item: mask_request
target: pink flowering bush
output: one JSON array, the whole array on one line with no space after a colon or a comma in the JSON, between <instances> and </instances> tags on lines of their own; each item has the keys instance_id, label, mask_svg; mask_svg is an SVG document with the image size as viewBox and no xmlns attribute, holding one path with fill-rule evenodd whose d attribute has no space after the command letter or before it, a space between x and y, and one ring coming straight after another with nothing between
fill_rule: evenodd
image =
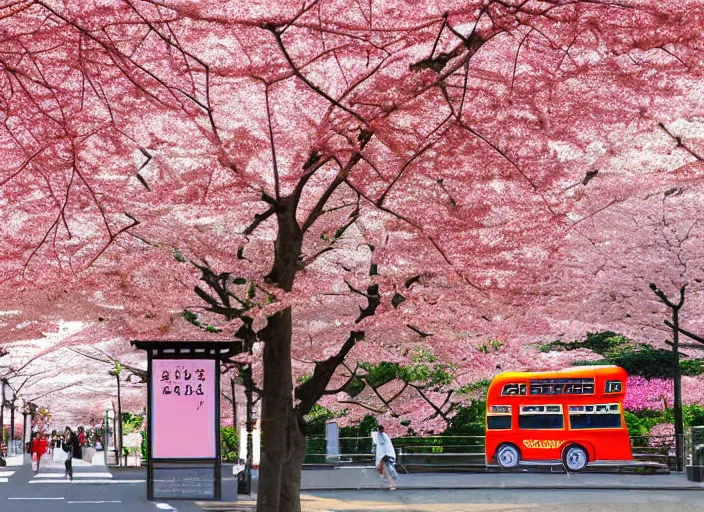
<instances>
[{"instance_id":1,"label":"pink flowering bush","mask_svg":"<svg viewBox=\"0 0 704 512\"><path fill-rule=\"evenodd\" d=\"M650 380L637 376L632 376L628 378L626 389L626 393L624 401L624 408L628 410L640 410L644 409L663 410L667 407L672 407L673 398L673 384L672 380L655 378Z\"/></svg>"},{"instance_id":2,"label":"pink flowering bush","mask_svg":"<svg viewBox=\"0 0 704 512\"><path fill-rule=\"evenodd\" d=\"M674 452L674 425L670 423L661 423L652 427L649 433L651 437L648 442L648 447L670 447L670 452Z\"/></svg>"},{"instance_id":3,"label":"pink flowering bush","mask_svg":"<svg viewBox=\"0 0 704 512\"><path fill-rule=\"evenodd\" d=\"M628 410L640 410L647 409L663 411L666 407L673 408L674 394L673 381L669 379L654 378L649 380L638 376L632 376L628 378L624 403L624 408ZM682 399L684 405L704 404L704 384L701 377L692 377L684 376L682 380Z\"/></svg>"}]
</instances>

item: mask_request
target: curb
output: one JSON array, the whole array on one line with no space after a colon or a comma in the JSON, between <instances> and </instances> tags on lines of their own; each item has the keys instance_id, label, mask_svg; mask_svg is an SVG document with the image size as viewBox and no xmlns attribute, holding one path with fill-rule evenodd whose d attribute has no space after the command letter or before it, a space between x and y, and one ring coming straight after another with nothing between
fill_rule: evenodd
<instances>
[{"instance_id":1,"label":"curb","mask_svg":"<svg viewBox=\"0 0 704 512\"><path fill-rule=\"evenodd\" d=\"M465 490L491 490L495 491L508 490L582 490L586 491L593 490L634 491L704 491L704 486L681 486L677 487L657 486L579 486L575 485L571 486L521 486L514 485L510 486L448 486L444 487L432 486L397 486L397 491L429 491L446 490L450 491ZM321 487L301 488L301 492L318 492L329 491L333 492L352 491L368 491L372 490L387 491L388 489L378 486L359 486L357 487Z\"/></svg>"}]
</instances>

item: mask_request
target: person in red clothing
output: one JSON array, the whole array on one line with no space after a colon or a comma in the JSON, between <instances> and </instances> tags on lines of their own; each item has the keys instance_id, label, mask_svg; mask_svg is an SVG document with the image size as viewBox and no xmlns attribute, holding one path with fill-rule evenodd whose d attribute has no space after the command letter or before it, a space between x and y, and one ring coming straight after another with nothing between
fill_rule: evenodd
<instances>
[{"instance_id":1,"label":"person in red clothing","mask_svg":"<svg viewBox=\"0 0 704 512\"><path fill-rule=\"evenodd\" d=\"M30 447L32 455L32 464L34 472L37 473L39 470L40 462L43 455L48 451L49 445L48 441L44 437L43 433L39 432L35 438L32 442Z\"/></svg>"}]
</instances>

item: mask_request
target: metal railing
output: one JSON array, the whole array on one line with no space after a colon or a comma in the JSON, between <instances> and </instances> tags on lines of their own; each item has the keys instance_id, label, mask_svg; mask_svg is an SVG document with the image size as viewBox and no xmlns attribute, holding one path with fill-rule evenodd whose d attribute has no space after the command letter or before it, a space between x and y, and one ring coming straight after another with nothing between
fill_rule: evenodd
<instances>
[{"instance_id":1,"label":"metal railing","mask_svg":"<svg viewBox=\"0 0 704 512\"><path fill-rule=\"evenodd\" d=\"M418 460L422 457L429 463L465 459L474 463L484 462L485 436L426 436L422 437L396 437L392 441L400 459L411 458ZM339 439L339 454L331 459L327 457L325 438L307 438L307 448L306 463L327 464L373 463L374 449L371 438L343 437ZM660 462L673 469L675 464L675 445L673 436L633 435L631 439L632 452L635 460L646 462Z\"/></svg>"}]
</instances>

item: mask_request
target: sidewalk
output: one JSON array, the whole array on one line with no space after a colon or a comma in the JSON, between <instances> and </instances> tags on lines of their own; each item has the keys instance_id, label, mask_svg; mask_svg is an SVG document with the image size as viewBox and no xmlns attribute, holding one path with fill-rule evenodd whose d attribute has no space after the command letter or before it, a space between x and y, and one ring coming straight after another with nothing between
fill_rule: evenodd
<instances>
[{"instance_id":1,"label":"sidewalk","mask_svg":"<svg viewBox=\"0 0 704 512\"><path fill-rule=\"evenodd\" d=\"M690 482L683 473L674 473L666 475L598 474L534 473L426 473L422 474L399 474L397 489L418 490L428 490L445 489L451 490L512 489L564 489L615 490L704 490L704 483ZM381 488L383 483L373 468L343 468L330 470L311 470L303 472L301 491L323 491L368 490Z\"/></svg>"}]
</instances>

